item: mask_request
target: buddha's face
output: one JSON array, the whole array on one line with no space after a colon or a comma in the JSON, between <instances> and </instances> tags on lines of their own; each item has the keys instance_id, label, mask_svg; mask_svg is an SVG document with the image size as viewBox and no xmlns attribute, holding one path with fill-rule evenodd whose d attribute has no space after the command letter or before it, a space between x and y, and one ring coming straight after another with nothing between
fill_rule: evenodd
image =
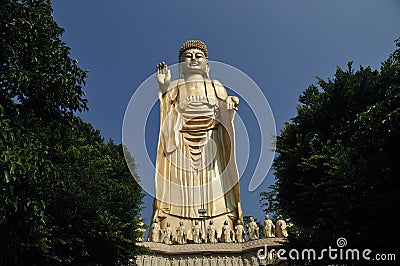
<instances>
[{"instance_id":1,"label":"buddha's face","mask_svg":"<svg viewBox=\"0 0 400 266\"><path fill-rule=\"evenodd\" d=\"M208 65L208 61L203 51L195 48L191 49L186 49L182 55L181 61L182 73L186 75L189 74L198 74L202 75L206 73L207 71Z\"/></svg>"}]
</instances>

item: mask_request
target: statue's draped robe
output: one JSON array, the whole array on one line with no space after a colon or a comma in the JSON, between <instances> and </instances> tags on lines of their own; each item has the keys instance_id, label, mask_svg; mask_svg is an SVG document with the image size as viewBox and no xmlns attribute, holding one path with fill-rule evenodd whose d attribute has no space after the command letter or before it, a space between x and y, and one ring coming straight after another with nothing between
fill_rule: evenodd
<instances>
[{"instance_id":1,"label":"statue's draped robe","mask_svg":"<svg viewBox=\"0 0 400 266\"><path fill-rule=\"evenodd\" d=\"M227 110L225 102L218 98L214 82L204 81L206 96L194 96L186 97L181 91L185 83L181 80L164 93L159 93L160 107L160 133L157 151L155 185L156 195L154 203L153 218L159 218L161 222L172 217L184 220L189 220L199 218L198 209L206 209L206 215L212 218L225 215L230 218L232 224L238 219L242 220L240 201L239 178L235 157L235 144L233 122L235 111Z\"/></svg>"}]
</instances>

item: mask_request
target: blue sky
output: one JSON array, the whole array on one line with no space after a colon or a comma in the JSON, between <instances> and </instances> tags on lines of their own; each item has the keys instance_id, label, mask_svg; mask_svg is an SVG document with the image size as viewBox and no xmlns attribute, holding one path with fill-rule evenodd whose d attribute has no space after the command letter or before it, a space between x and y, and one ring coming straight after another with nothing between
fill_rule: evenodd
<instances>
[{"instance_id":1,"label":"blue sky","mask_svg":"<svg viewBox=\"0 0 400 266\"><path fill-rule=\"evenodd\" d=\"M273 113L278 133L284 123L296 114L297 99L301 92L316 81L315 76L325 79L334 75L337 66L345 68L348 61L353 60L355 68L361 65L379 69L381 63L395 49L394 40L400 37L400 0L335 0L270 0L232 1L221 0L185 1L181 0L159 1L145 1L119 0L115 1L93 0L53 0L54 20L66 30L62 38L71 49L72 57L78 59L81 68L89 70L86 90L89 103L89 111L79 115L102 131L102 135L107 139L111 138L120 144L125 110L133 93L154 71L157 63L164 61L171 65L176 63L179 46L187 39L201 39L207 43L210 59L231 65L241 70L257 83L268 100ZM259 202L259 195L273 180L272 171L259 188L252 192L247 191L249 179L245 177L241 180L242 209L245 215L253 215L261 221L263 217ZM146 196L144 218L150 219L152 209L152 199ZM147 129L150 149L154 149L158 132ZM159 128L155 121L149 128ZM158 96L154 88L154 100ZM139 173L145 172L139 165ZM146 174L143 178L154 178Z\"/></svg>"}]
</instances>

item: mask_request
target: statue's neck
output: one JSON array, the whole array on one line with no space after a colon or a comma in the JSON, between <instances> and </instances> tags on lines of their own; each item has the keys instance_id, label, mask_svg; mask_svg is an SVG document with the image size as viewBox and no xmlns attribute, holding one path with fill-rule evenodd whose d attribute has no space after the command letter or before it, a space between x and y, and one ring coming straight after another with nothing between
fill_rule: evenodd
<instances>
[{"instance_id":1,"label":"statue's neck","mask_svg":"<svg viewBox=\"0 0 400 266\"><path fill-rule=\"evenodd\" d=\"M205 79L204 78L201 74L185 74L184 76L184 80L187 82L197 81L201 81Z\"/></svg>"}]
</instances>

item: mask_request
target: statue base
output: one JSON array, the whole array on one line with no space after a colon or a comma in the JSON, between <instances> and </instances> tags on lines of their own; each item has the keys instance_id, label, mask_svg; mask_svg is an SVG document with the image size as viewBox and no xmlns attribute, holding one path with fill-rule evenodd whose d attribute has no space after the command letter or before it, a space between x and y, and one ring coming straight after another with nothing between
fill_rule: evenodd
<instances>
[{"instance_id":1,"label":"statue base","mask_svg":"<svg viewBox=\"0 0 400 266\"><path fill-rule=\"evenodd\" d=\"M195 266L199 265L206 266L221 266L225 265L240 266L253 266L274 264L277 260L276 255L269 252L273 249L276 251L280 249L282 245L286 240L285 238L264 238L262 239L240 243L191 244L175 245L169 245L161 243L149 242L141 242L136 244L150 249L150 254L136 256L136 265L141 266L154 266L158 265L177 266L184 266L182 265Z\"/></svg>"}]
</instances>

